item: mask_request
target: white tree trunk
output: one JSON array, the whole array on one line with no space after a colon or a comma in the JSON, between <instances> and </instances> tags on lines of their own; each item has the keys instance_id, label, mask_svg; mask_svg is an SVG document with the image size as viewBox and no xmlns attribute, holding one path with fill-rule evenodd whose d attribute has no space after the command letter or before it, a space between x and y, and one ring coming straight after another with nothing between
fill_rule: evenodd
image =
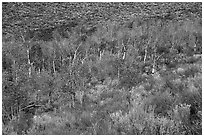
<instances>
[{"instance_id":1,"label":"white tree trunk","mask_svg":"<svg viewBox=\"0 0 204 137\"><path fill-rule=\"evenodd\" d=\"M28 73L29 77L31 77L31 72L32 70L31 69L32 65L31 67L31 62L29 56L29 49L27 49L27 53L28 63L29 68Z\"/></svg>"},{"instance_id":2,"label":"white tree trunk","mask_svg":"<svg viewBox=\"0 0 204 137\"><path fill-rule=\"evenodd\" d=\"M146 63L147 55L147 44L145 48L145 49L144 62L145 63Z\"/></svg>"},{"instance_id":3,"label":"white tree trunk","mask_svg":"<svg viewBox=\"0 0 204 137\"><path fill-rule=\"evenodd\" d=\"M17 61L13 60L13 75L15 78L15 82L17 85L17 73L16 62Z\"/></svg>"},{"instance_id":4,"label":"white tree trunk","mask_svg":"<svg viewBox=\"0 0 204 137\"><path fill-rule=\"evenodd\" d=\"M123 54L122 60L123 58L123 61L126 57L126 50Z\"/></svg>"},{"instance_id":5,"label":"white tree trunk","mask_svg":"<svg viewBox=\"0 0 204 137\"><path fill-rule=\"evenodd\" d=\"M55 67L55 62L54 59L52 65L53 63L53 68L54 74L56 70Z\"/></svg>"},{"instance_id":6,"label":"white tree trunk","mask_svg":"<svg viewBox=\"0 0 204 137\"><path fill-rule=\"evenodd\" d=\"M153 63L152 73L153 75L156 71L156 62L155 57Z\"/></svg>"}]
</instances>

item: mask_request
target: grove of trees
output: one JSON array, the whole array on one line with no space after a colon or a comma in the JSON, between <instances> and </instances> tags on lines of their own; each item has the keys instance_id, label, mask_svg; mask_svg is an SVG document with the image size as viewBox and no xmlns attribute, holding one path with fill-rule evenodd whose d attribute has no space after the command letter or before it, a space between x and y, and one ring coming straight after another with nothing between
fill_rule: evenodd
<instances>
[{"instance_id":1,"label":"grove of trees","mask_svg":"<svg viewBox=\"0 0 204 137\"><path fill-rule=\"evenodd\" d=\"M106 134L113 135L177 135L202 134L202 12L202 3L24 3L20 2L16 3L2 3L2 6L2 103L2 134L57 135L65 134L92 135Z\"/></svg>"}]
</instances>

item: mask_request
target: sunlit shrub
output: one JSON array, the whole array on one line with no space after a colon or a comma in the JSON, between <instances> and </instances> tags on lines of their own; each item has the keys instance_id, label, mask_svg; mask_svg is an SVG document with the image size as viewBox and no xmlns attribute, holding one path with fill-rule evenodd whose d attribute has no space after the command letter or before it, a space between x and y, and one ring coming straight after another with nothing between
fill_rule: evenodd
<instances>
[{"instance_id":1,"label":"sunlit shrub","mask_svg":"<svg viewBox=\"0 0 204 137\"><path fill-rule=\"evenodd\" d=\"M175 100L167 90L166 92L162 93L157 93L156 95L150 96L146 98L145 109L149 110L147 109L150 107L154 107L154 112L156 115L163 116L168 116L168 113L167 113L170 109L171 111L172 105L173 105Z\"/></svg>"},{"instance_id":2,"label":"sunlit shrub","mask_svg":"<svg viewBox=\"0 0 204 137\"><path fill-rule=\"evenodd\" d=\"M185 124L188 124L189 123L190 111L190 105L184 104L179 104L181 105L176 105L173 109L173 119L177 121L179 121Z\"/></svg>"}]
</instances>

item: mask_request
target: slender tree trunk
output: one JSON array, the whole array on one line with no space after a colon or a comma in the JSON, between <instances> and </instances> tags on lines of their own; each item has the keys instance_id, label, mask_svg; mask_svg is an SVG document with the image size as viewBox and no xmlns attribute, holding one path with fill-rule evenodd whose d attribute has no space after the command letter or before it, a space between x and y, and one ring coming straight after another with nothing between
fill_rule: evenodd
<instances>
[{"instance_id":1,"label":"slender tree trunk","mask_svg":"<svg viewBox=\"0 0 204 137\"><path fill-rule=\"evenodd\" d=\"M152 74L154 74L156 70L156 58L154 57L152 70Z\"/></svg>"},{"instance_id":2,"label":"slender tree trunk","mask_svg":"<svg viewBox=\"0 0 204 137\"><path fill-rule=\"evenodd\" d=\"M55 65L55 62L56 54L54 49L54 57L52 63L53 71L54 75L56 71Z\"/></svg>"},{"instance_id":3,"label":"slender tree trunk","mask_svg":"<svg viewBox=\"0 0 204 137\"><path fill-rule=\"evenodd\" d=\"M65 65L65 60L67 59L63 58L62 59L62 67L66 66Z\"/></svg>"},{"instance_id":4,"label":"slender tree trunk","mask_svg":"<svg viewBox=\"0 0 204 137\"><path fill-rule=\"evenodd\" d=\"M80 43L79 45L76 50L75 50L73 59L71 61L71 65L69 71L70 71L70 75L72 75L72 70L74 66L76 58L77 58L77 52L79 48L81 45Z\"/></svg>"},{"instance_id":5,"label":"slender tree trunk","mask_svg":"<svg viewBox=\"0 0 204 137\"><path fill-rule=\"evenodd\" d=\"M52 64L53 64L53 68L54 74L56 70L55 67L55 61L53 59Z\"/></svg>"},{"instance_id":6,"label":"slender tree trunk","mask_svg":"<svg viewBox=\"0 0 204 137\"><path fill-rule=\"evenodd\" d=\"M85 56L82 60L81 62L83 65L85 61L88 57L88 51L86 50Z\"/></svg>"},{"instance_id":7,"label":"slender tree trunk","mask_svg":"<svg viewBox=\"0 0 204 137\"><path fill-rule=\"evenodd\" d=\"M99 51L99 60L101 60L101 51Z\"/></svg>"},{"instance_id":8,"label":"slender tree trunk","mask_svg":"<svg viewBox=\"0 0 204 137\"><path fill-rule=\"evenodd\" d=\"M119 49L117 56L119 60L120 57L120 50Z\"/></svg>"},{"instance_id":9,"label":"slender tree trunk","mask_svg":"<svg viewBox=\"0 0 204 137\"><path fill-rule=\"evenodd\" d=\"M120 77L120 69L118 67L118 75L117 73L118 77L118 81Z\"/></svg>"},{"instance_id":10,"label":"slender tree trunk","mask_svg":"<svg viewBox=\"0 0 204 137\"><path fill-rule=\"evenodd\" d=\"M195 43L193 49L195 55L197 46Z\"/></svg>"},{"instance_id":11,"label":"slender tree trunk","mask_svg":"<svg viewBox=\"0 0 204 137\"><path fill-rule=\"evenodd\" d=\"M122 49L121 47L122 59L126 58L125 57L125 47L123 39L122 41Z\"/></svg>"},{"instance_id":12,"label":"slender tree trunk","mask_svg":"<svg viewBox=\"0 0 204 137\"><path fill-rule=\"evenodd\" d=\"M31 76L31 62L29 56L29 47L27 50L27 54L28 64L29 68L28 69L28 74L30 78Z\"/></svg>"},{"instance_id":13,"label":"slender tree trunk","mask_svg":"<svg viewBox=\"0 0 204 137\"><path fill-rule=\"evenodd\" d=\"M11 119L13 119L14 114L12 105L11 107Z\"/></svg>"},{"instance_id":14,"label":"slender tree trunk","mask_svg":"<svg viewBox=\"0 0 204 137\"><path fill-rule=\"evenodd\" d=\"M77 52L79 48L81 45L79 45L75 51L73 60L72 61L72 67L74 64L77 56Z\"/></svg>"},{"instance_id":15,"label":"slender tree trunk","mask_svg":"<svg viewBox=\"0 0 204 137\"><path fill-rule=\"evenodd\" d=\"M100 51L100 56L99 58L101 61L104 51Z\"/></svg>"},{"instance_id":16,"label":"slender tree trunk","mask_svg":"<svg viewBox=\"0 0 204 137\"><path fill-rule=\"evenodd\" d=\"M14 59L13 62L12 67L13 71L12 72L14 83L17 83L16 68L16 64Z\"/></svg>"},{"instance_id":17,"label":"slender tree trunk","mask_svg":"<svg viewBox=\"0 0 204 137\"><path fill-rule=\"evenodd\" d=\"M127 50L124 46L124 50L122 59L124 60L126 57L126 51L127 53L126 49Z\"/></svg>"},{"instance_id":18,"label":"slender tree trunk","mask_svg":"<svg viewBox=\"0 0 204 137\"><path fill-rule=\"evenodd\" d=\"M147 48L148 46L146 44L145 50L144 61L142 62L146 63L147 55Z\"/></svg>"},{"instance_id":19,"label":"slender tree trunk","mask_svg":"<svg viewBox=\"0 0 204 137\"><path fill-rule=\"evenodd\" d=\"M42 60L43 63L42 70L45 70L45 60L43 56L43 62Z\"/></svg>"},{"instance_id":20,"label":"slender tree trunk","mask_svg":"<svg viewBox=\"0 0 204 137\"><path fill-rule=\"evenodd\" d=\"M145 52L144 59L144 63L146 63L148 51L148 48L152 39L152 37L151 36L149 40L148 41L148 42L145 47Z\"/></svg>"},{"instance_id":21,"label":"slender tree trunk","mask_svg":"<svg viewBox=\"0 0 204 137\"><path fill-rule=\"evenodd\" d=\"M152 73L153 75L156 71L156 62L159 58L161 56L157 56L157 54L156 49L157 51L156 44L158 39L156 36L156 39L153 44L153 51L154 49L153 54L153 62Z\"/></svg>"},{"instance_id":22,"label":"slender tree trunk","mask_svg":"<svg viewBox=\"0 0 204 137\"><path fill-rule=\"evenodd\" d=\"M28 70L28 76L31 77L32 65L31 66L30 56L29 58L30 50L29 52L30 48L30 47L29 43L33 40L31 39L27 44L25 38L22 33L21 31L21 36L24 44L26 44L27 52L27 58L28 62L27 62L29 67Z\"/></svg>"}]
</instances>

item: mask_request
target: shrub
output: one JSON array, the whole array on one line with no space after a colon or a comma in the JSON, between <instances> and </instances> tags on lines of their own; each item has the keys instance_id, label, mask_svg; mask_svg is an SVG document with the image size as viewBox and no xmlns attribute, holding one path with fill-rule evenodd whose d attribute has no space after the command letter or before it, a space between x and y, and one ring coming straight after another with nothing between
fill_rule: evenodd
<instances>
[{"instance_id":1,"label":"shrub","mask_svg":"<svg viewBox=\"0 0 204 137\"><path fill-rule=\"evenodd\" d=\"M144 79L146 78L142 77L143 76L139 73L137 72L139 71L135 71L133 70L134 71L129 70L125 71L123 71L121 75L119 86L119 87L123 87L127 89L127 90L131 89L131 88L136 86L146 80Z\"/></svg>"},{"instance_id":2,"label":"shrub","mask_svg":"<svg viewBox=\"0 0 204 137\"><path fill-rule=\"evenodd\" d=\"M172 109L175 99L171 95L167 90L166 92L160 93L155 94L157 95L150 96L145 99L146 101L145 106L145 110L147 110L150 108L148 107L153 107L154 109L154 113L158 116L168 116L168 111Z\"/></svg>"}]
</instances>

